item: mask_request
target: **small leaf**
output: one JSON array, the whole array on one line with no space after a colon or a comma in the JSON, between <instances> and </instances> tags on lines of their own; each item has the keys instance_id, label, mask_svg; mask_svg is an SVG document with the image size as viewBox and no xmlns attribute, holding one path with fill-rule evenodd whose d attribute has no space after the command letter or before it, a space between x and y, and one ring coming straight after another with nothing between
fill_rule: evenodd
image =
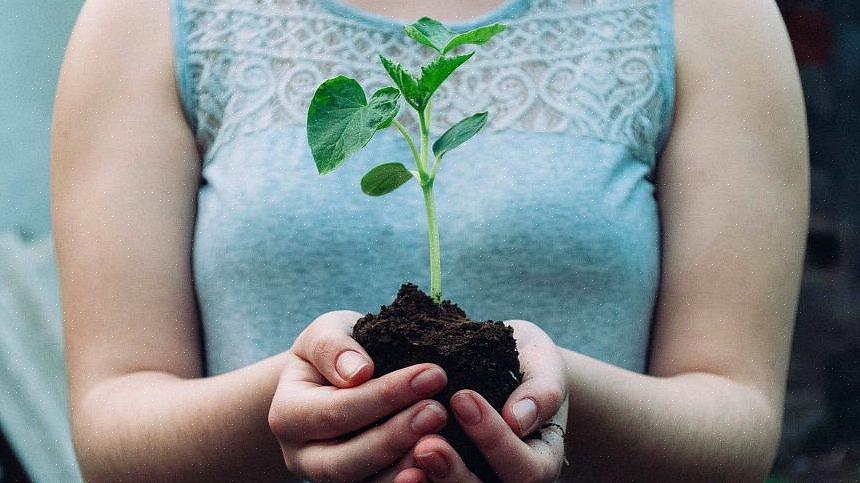
<instances>
[{"instance_id":1,"label":"small leaf","mask_svg":"<svg viewBox=\"0 0 860 483\"><path fill-rule=\"evenodd\" d=\"M459 34L449 29L440 22L432 18L424 17L404 28L407 35L418 42L444 54L462 45L469 44L480 45L485 43L497 34L506 30L506 25L497 23L481 27Z\"/></svg>"},{"instance_id":2,"label":"small leaf","mask_svg":"<svg viewBox=\"0 0 860 483\"><path fill-rule=\"evenodd\" d=\"M435 155L440 158L446 153L461 145L480 131L486 124L488 116L486 112L481 112L466 118L460 121L450 128L441 136L435 141L432 147Z\"/></svg>"},{"instance_id":3,"label":"small leaf","mask_svg":"<svg viewBox=\"0 0 860 483\"><path fill-rule=\"evenodd\" d=\"M415 108L420 110L419 105L423 97L418 81L403 67L399 64L381 55L380 59L384 67L395 84L400 90L407 102Z\"/></svg>"},{"instance_id":4,"label":"small leaf","mask_svg":"<svg viewBox=\"0 0 860 483\"><path fill-rule=\"evenodd\" d=\"M450 75L455 70L472 56L474 52L466 54L454 57L441 56L428 65L422 67L421 76L417 79L402 66L384 57L380 56L383 65L391 78L398 87L408 103L421 113L436 90Z\"/></svg>"},{"instance_id":5,"label":"small leaf","mask_svg":"<svg viewBox=\"0 0 860 483\"><path fill-rule=\"evenodd\" d=\"M408 170L402 163L386 163L375 167L365 174L361 181L361 188L364 193L371 196L381 196L389 193L395 190L414 177L413 173Z\"/></svg>"},{"instance_id":6,"label":"small leaf","mask_svg":"<svg viewBox=\"0 0 860 483\"><path fill-rule=\"evenodd\" d=\"M307 121L307 138L319 173L324 174L334 170L353 154L368 144L377 131L389 126L399 111L400 92L395 87L385 87L375 91L368 103L363 89L355 80L344 76L338 76L327 80L318 87L309 106Z\"/></svg>"},{"instance_id":7,"label":"small leaf","mask_svg":"<svg viewBox=\"0 0 860 483\"><path fill-rule=\"evenodd\" d=\"M467 54L454 57L446 57L442 56L438 58L429 65L422 67L422 74L418 82L424 98L421 108L422 110L433 94L438 88L452 73L472 56L475 52L471 52Z\"/></svg>"},{"instance_id":8,"label":"small leaf","mask_svg":"<svg viewBox=\"0 0 860 483\"><path fill-rule=\"evenodd\" d=\"M506 30L506 25L497 23L486 26L480 27L476 29L457 35L446 44L442 51L443 55L462 45L468 44L481 45L487 42L496 35Z\"/></svg>"},{"instance_id":9,"label":"small leaf","mask_svg":"<svg viewBox=\"0 0 860 483\"><path fill-rule=\"evenodd\" d=\"M408 36L420 43L432 48L441 53L443 53L444 48L448 43L456 34L437 20L427 17L423 17L413 24L403 27Z\"/></svg>"}]
</instances>

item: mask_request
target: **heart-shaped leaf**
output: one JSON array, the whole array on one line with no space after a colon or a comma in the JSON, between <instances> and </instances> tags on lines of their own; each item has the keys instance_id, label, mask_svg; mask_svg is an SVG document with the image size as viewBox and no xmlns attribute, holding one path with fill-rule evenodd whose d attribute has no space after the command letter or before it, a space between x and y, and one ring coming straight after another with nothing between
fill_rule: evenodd
<instances>
[{"instance_id":1,"label":"heart-shaped leaf","mask_svg":"<svg viewBox=\"0 0 860 483\"><path fill-rule=\"evenodd\" d=\"M418 111L422 112L432 96L441 84L460 66L475 53L471 52L460 56L450 57L441 56L428 65L422 67L421 76L417 79L401 65L383 56L379 56L383 65L391 78L398 87L408 103Z\"/></svg>"},{"instance_id":2,"label":"heart-shaped leaf","mask_svg":"<svg viewBox=\"0 0 860 483\"><path fill-rule=\"evenodd\" d=\"M361 181L361 188L364 193L371 196L381 196L389 193L395 190L415 176L401 163L386 163L375 167L365 174Z\"/></svg>"},{"instance_id":3,"label":"heart-shaped leaf","mask_svg":"<svg viewBox=\"0 0 860 483\"><path fill-rule=\"evenodd\" d=\"M485 43L493 37L506 29L506 25L498 23L480 27L469 31L458 34L452 31L438 21L428 17L423 17L416 22L404 28L407 35L418 42L444 54L461 45L470 44L480 45Z\"/></svg>"},{"instance_id":4,"label":"heart-shaped leaf","mask_svg":"<svg viewBox=\"0 0 860 483\"><path fill-rule=\"evenodd\" d=\"M446 153L461 145L480 131L486 124L488 116L487 112L481 112L461 120L450 128L441 136L435 141L432 147L436 157L440 158Z\"/></svg>"},{"instance_id":5,"label":"heart-shaped leaf","mask_svg":"<svg viewBox=\"0 0 860 483\"><path fill-rule=\"evenodd\" d=\"M308 110L307 125L307 138L319 173L324 174L334 170L353 154L367 145L378 130L389 126L396 116L399 110L400 91L393 87L385 87L376 91L368 102L363 89L355 80L344 76L338 76L327 80L319 86L312 99Z\"/></svg>"}]
</instances>

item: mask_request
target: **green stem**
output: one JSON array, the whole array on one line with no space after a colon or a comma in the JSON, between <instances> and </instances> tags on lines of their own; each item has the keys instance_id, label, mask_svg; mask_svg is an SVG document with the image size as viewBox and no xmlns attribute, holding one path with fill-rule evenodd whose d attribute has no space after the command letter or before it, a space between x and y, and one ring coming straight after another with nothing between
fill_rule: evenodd
<instances>
[{"instance_id":1,"label":"green stem","mask_svg":"<svg viewBox=\"0 0 860 483\"><path fill-rule=\"evenodd\" d=\"M409 133L401 123L395 119L393 120L391 125L397 129L401 134L408 144L414 158L417 164L419 161L419 154L417 150L413 140Z\"/></svg>"},{"instance_id":2,"label":"green stem","mask_svg":"<svg viewBox=\"0 0 860 483\"><path fill-rule=\"evenodd\" d=\"M432 180L429 184L422 186L428 223L428 234L430 258L431 297L437 304L441 302L441 264L439 234L436 221L435 206L432 190Z\"/></svg>"},{"instance_id":3,"label":"green stem","mask_svg":"<svg viewBox=\"0 0 860 483\"><path fill-rule=\"evenodd\" d=\"M422 180L421 185L423 193L428 224L428 232L430 267L430 287L431 297L436 303L440 303L442 294L441 287L441 262L439 236L436 220L435 204L432 192L434 177L426 171L429 166L429 137L430 107L428 103L423 112L418 113L420 128L420 164L422 172Z\"/></svg>"},{"instance_id":4,"label":"green stem","mask_svg":"<svg viewBox=\"0 0 860 483\"><path fill-rule=\"evenodd\" d=\"M441 157L435 157L432 167L430 170L430 177L431 179L435 179L436 173L441 160Z\"/></svg>"},{"instance_id":5,"label":"green stem","mask_svg":"<svg viewBox=\"0 0 860 483\"><path fill-rule=\"evenodd\" d=\"M420 168L424 173L428 173L429 163L429 116L424 116L428 109L429 111L429 106L427 106L424 111L418 113L420 128Z\"/></svg>"}]
</instances>

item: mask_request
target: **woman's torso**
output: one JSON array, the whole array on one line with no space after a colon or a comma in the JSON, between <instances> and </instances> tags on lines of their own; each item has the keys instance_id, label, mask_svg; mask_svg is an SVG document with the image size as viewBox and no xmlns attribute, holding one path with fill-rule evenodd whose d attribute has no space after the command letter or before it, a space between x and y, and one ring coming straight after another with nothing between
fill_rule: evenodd
<instances>
[{"instance_id":1,"label":"woman's torso","mask_svg":"<svg viewBox=\"0 0 860 483\"><path fill-rule=\"evenodd\" d=\"M674 68L670 0L587 0L583 2L511 0L479 21L504 21L509 29L477 52L437 93L433 105L436 134L463 117L485 109L491 113L488 128L444 160L435 187L441 236L444 296L460 304L473 319L528 319L543 327L559 345L636 371L644 371L660 266L659 220L653 180L658 154L668 134L674 98ZM353 10L334 0L173 0L180 91L187 115L197 138L203 166L193 249L194 276L203 327L207 371L212 374L229 371L289 348L296 335L317 316L334 308L370 312L391 301L404 280L428 287L426 223L419 188L410 184L380 199L362 195L358 182L369 168L383 162L410 160L408 147L394 130L384 131L339 171L319 177L305 139L305 114L314 89L325 79L342 73L355 78L369 91L391 83L378 61L378 52L413 68L429 60L429 52L404 35L398 23ZM409 111L404 106L400 119L412 127ZM460 22L458 30L480 22Z\"/></svg>"}]
</instances>

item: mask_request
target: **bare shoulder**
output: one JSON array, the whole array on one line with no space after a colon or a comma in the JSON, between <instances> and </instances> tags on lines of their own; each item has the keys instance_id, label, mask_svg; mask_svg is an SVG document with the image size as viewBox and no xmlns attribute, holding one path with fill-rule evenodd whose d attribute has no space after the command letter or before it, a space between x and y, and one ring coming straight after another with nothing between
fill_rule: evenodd
<instances>
[{"instance_id":1,"label":"bare shoulder","mask_svg":"<svg viewBox=\"0 0 860 483\"><path fill-rule=\"evenodd\" d=\"M805 111L801 86L792 47L778 7L773 0L727 0L716 2L708 0L674 1L677 84L676 121L673 131L684 130L684 126L708 131L713 143L731 141L744 152L754 154L763 146L779 151L783 146L785 156L773 155L771 159L785 163L775 174L786 168L793 169L802 168L806 140ZM744 143L756 142L759 146L749 146Z\"/></svg>"},{"instance_id":2,"label":"bare shoulder","mask_svg":"<svg viewBox=\"0 0 860 483\"><path fill-rule=\"evenodd\" d=\"M674 5L676 40L679 53L690 52L691 48L706 45L728 51L740 56L768 51L776 53L790 47L778 6L773 0L724 0L717 2L705 0L675 0Z\"/></svg>"},{"instance_id":3,"label":"bare shoulder","mask_svg":"<svg viewBox=\"0 0 860 483\"><path fill-rule=\"evenodd\" d=\"M87 0L81 9L65 53L55 100L52 134L54 166L75 162L76 167L103 171L116 168L117 157L112 157L114 163L106 166L104 158L79 155L97 149L107 149L125 137L125 152L130 145L128 139L140 144L142 136L160 140L158 147L161 151L182 149L193 159L191 136L182 111L177 85L169 0ZM187 172L195 167L192 162L181 165ZM171 155L155 159L173 159Z\"/></svg>"},{"instance_id":4,"label":"bare shoulder","mask_svg":"<svg viewBox=\"0 0 860 483\"><path fill-rule=\"evenodd\" d=\"M98 49L105 53L114 53L125 57L132 52L143 56L143 60L159 58L162 62L169 61L172 56L172 44L169 0L86 0L77 19L73 38L69 45L69 49L92 47Z\"/></svg>"},{"instance_id":5,"label":"bare shoulder","mask_svg":"<svg viewBox=\"0 0 860 483\"><path fill-rule=\"evenodd\" d=\"M793 51L783 20L774 0L722 0L718 2L707 0L680 0L674 2L675 16L675 35L679 88L689 91L718 90L721 83L723 90L734 89L739 96L766 92L791 90L783 99L797 101L800 87Z\"/></svg>"},{"instance_id":6,"label":"bare shoulder","mask_svg":"<svg viewBox=\"0 0 860 483\"><path fill-rule=\"evenodd\" d=\"M127 96L145 92L151 102L170 104L178 101L174 69L175 61L168 0L87 0L81 10L67 48L61 75L60 96L77 97L83 102L113 102L112 96L121 95Z\"/></svg>"}]
</instances>

